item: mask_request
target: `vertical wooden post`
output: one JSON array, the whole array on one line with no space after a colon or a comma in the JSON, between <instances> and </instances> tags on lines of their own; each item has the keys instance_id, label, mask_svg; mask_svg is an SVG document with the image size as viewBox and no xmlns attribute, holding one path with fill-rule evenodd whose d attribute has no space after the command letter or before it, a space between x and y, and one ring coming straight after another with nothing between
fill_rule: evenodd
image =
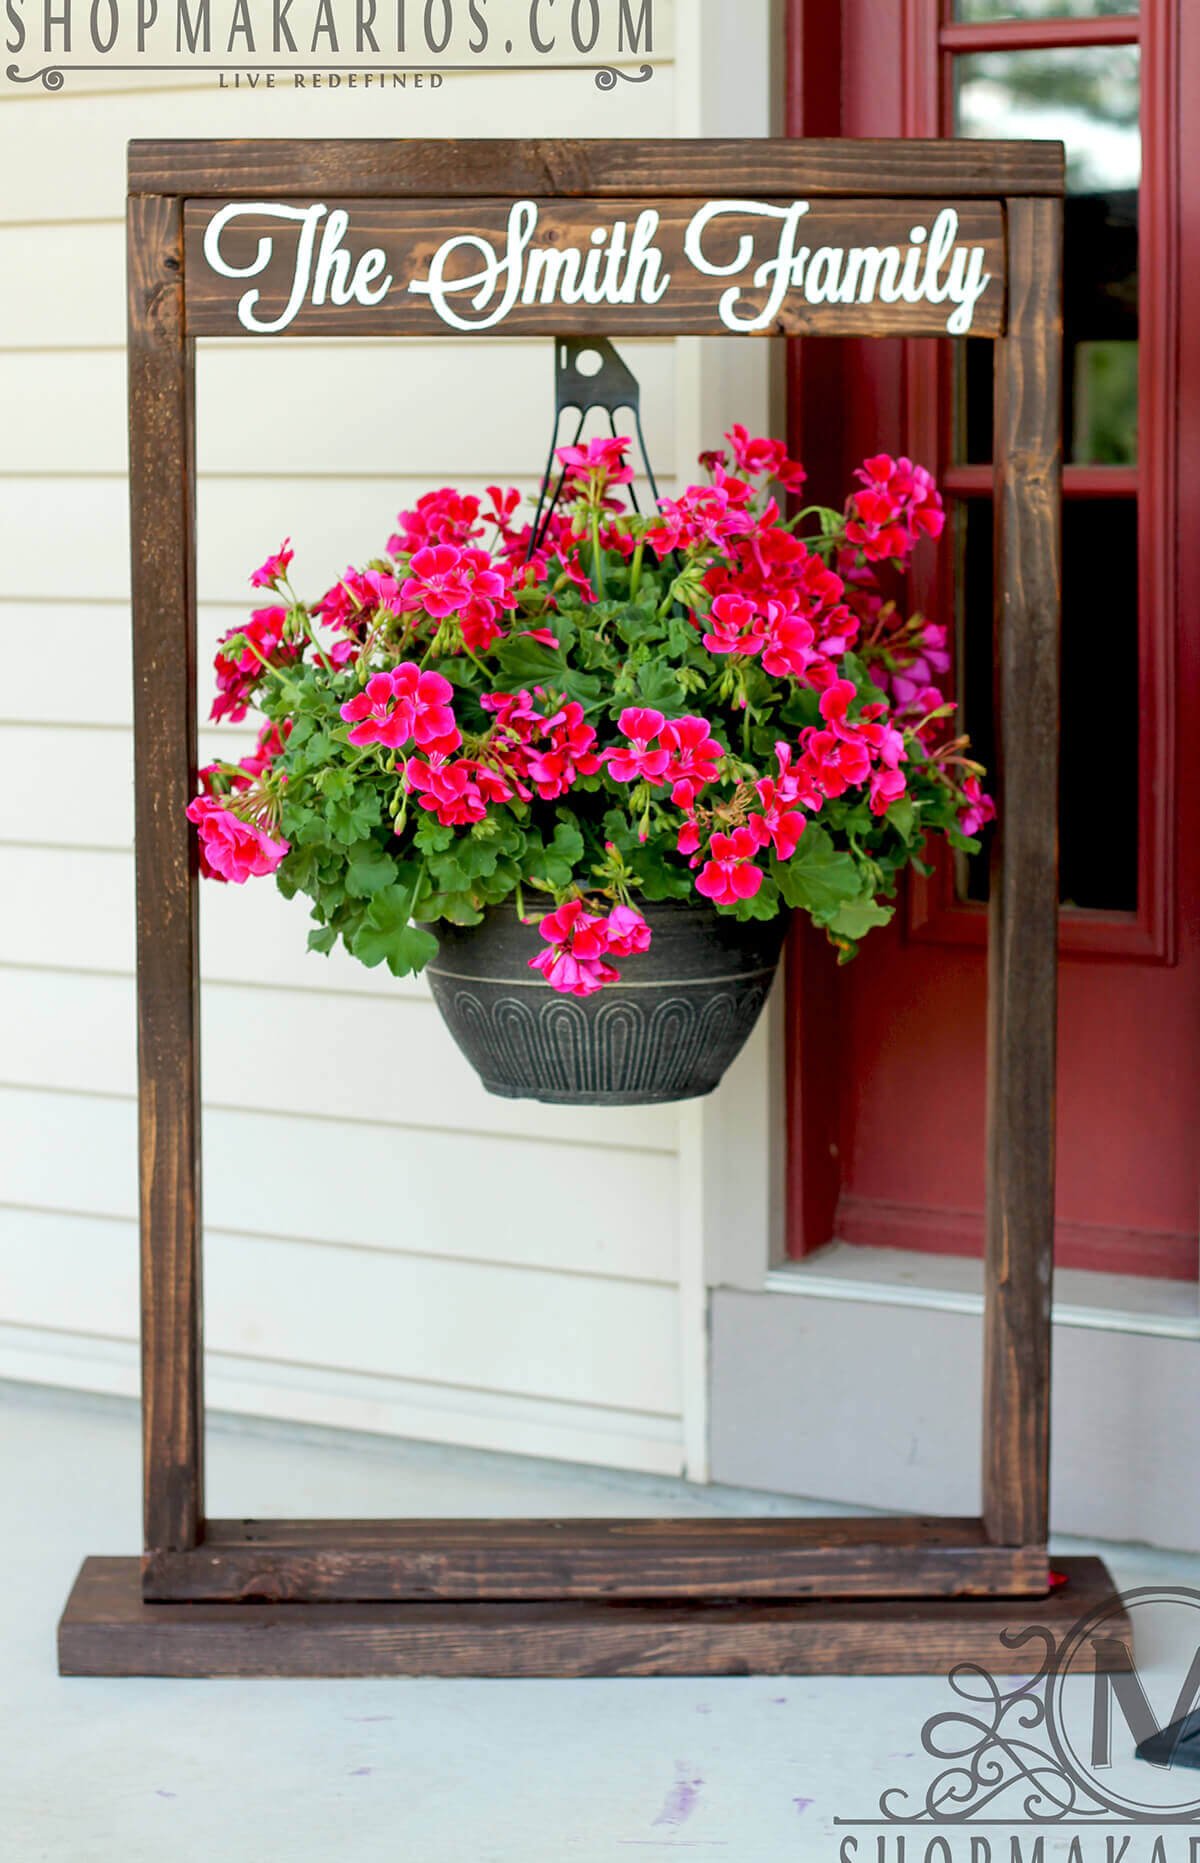
<instances>
[{"instance_id":1,"label":"vertical wooden post","mask_svg":"<svg viewBox=\"0 0 1200 1863\"><path fill-rule=\"evenodd\" d=\"M144 1535L147 1550L193 1548L202 1529L202 1378L198 929L197 874L185 810L196 789L196 664L194 541L194 359L185 334L182 201L177 197L133 196L128 208L130 443L135 713L144 1486Z\"/></svg>"},{"instance_id":2,"label":"vertical wooden post","mask_svg":"<svg viewBox=\"0 0 1200 1863\"><path fill-rule=\"evenodd\" d=\"M1007 331L995 347L996 577L995 651L1000 824L994 852L990 908L983 1500L985 1525L993 1542L1015 1545L1044 1544L1047 1537L1052 1264L1054 1224L1054 1120L1058 890L1058 774L1061 473L1061 202L1054 199L1009 199L1009 307Z\"/></svg>"}]
</instances>

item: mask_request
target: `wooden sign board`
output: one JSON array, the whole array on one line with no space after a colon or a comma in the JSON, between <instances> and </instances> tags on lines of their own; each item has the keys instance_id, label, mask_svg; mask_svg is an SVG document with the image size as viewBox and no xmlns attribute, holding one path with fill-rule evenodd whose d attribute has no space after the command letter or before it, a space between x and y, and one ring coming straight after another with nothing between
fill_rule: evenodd
<instances>
[{"instance_id":1,"label":"wooden sign board","mask_svg":"<svg viewBox=\"0 0 1200 1863\"><path fill-rule=\"evenodd\" d=\"M564 330L593 335L998 335L1002 329L1006 282L1003 218L999 203L725 198L656 202L642 198L622 200L497 199L480 201L190 202L185 211L187 328L192 335L554 335Z\"/></svg>"},{"instance_id":2,"label":"wooden sign board","mask_svg":"<svg viewBox=\"0 0 1200 1863\"><path fill-rule=\"evenodd\" d=\"M1061 317L1062 147L1045 143L708 141L133 143L129 156L129 353L137 787L143 1398L145 1445L144 1559L88 1565L63 1625L59 1660L74 1673L710 1673L753 1668L915 1670L974 1654L996 1671L1026 1659L997 1647L1002 1627L1046 1618L1057 872L1056 843ZM577 1522L215 1521L204 1510L197 865L185 811L196 790L195 337L857 335L993 340L999 830L991 885L982 1506L977 1520Z\"/></svg>"}]
</instances>

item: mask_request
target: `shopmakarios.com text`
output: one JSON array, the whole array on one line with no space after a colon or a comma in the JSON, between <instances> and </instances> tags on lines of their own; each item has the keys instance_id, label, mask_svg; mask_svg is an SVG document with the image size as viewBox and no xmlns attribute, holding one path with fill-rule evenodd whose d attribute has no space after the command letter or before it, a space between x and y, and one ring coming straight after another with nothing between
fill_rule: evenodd
<instances>
[{"instance_id":1,"label":"shopmakarios.com text","mask_svg":"<svg viewBox=\"0 0 1200 1863\"><path fill-rule=\"evenodd\" d=\"M490 9L490 0L2 0L9 54L38 54L54 58L221 55L239 59L304 55L322 57L451 59L515 58L571 60L646 56L654 51L654 0L522 0Z\"/></svg>"},{"instance_id":2,"label":"shopmakarios.com text","mask_svg":"<svg viewBox=\"0 0 1200 1863\"><path fill-rule=\"evenodd\" d=\"M862 1833L841 1838L836 1863L1200 1863L1200 1836L1181 1829L1148 1829L1127 1835L1094 1831L1081 1832L1058 1826L1050 1833L971 1834L956 1832L931 1836L927 1833Z\"/></svg>"}]
</instances>

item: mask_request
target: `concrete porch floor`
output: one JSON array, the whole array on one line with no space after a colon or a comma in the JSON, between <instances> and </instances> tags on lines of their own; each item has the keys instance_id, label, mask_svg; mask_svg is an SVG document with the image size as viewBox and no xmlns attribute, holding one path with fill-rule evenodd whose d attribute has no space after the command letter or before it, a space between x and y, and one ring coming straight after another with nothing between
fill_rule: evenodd
<instances>
[{"instance_id":1,"label":"concrete porch floor","mask_svg":"<svg viewBox=\"0 0 1200 1863\"><path fill-rule=\"evenodd\" d=\"M919 1800L936 1767L921 1751L922 1722L954 1703L945 1678L792 1680L214 1682L61 1680L55 1673L54 1626L83 1556L136 1551L140 1508L138 1422L132 1404L0 1385L0 1492L5 1498L0 1574L0 1863L140 1863L220 1857L223 1863L332 1863L546 1863L705 1851L742 1863L837 1857L846 1819L871 1817L883 1789L901 1786ZM795 1501L362 1437L342 1437L215 1418L209 1426L210 1510L215 1514L585 1514L798 1511ZM1103 1551L1121 1588L1154 1582L1200 1587L1200 1558L1065 1542L1060 1551ZM1114 1778L1139 1776L1122 1724ZM1047 1836L1046 1855L1066 1854L1070 1831ZM1142 1651L1143 1675L1153 1676L1156 1652Z\"/></svg>"}]
</instances>

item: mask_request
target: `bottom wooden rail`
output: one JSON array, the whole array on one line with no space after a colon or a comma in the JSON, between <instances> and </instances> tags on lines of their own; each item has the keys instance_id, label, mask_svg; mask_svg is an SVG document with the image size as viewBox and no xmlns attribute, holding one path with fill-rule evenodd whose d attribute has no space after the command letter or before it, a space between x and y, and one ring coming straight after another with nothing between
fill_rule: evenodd
<instances>
[{"instance_id":1,"label":"bottom wooden rail","mask_svg":"<svg viewBox=\"0 0 1200 1863\"><path fill-rule=\"evenodd\" d=\"M139 1559L91 1558L84 1564L59 1627L59 1667L63 1675L267 1678L410 1676L547 1677L786 1674L935 1674L970 1659L998 1674L1028 1674L1032 1654L1002 1634L1044 1625L1058 1637L1115 1593L1108 1571L1096 1558L1061 1561L1067 1583L1045 1599L812 1600L799 1603L354 1603L150 1603L143 1600ZM1128 1620L1116 1615L1106 1623L1106 1651L1133 1647Z\"/></svg>"},{"instance_id":2,"label":"bottom wooden rail","mask_svg":"<svg viewBox=\"0 0 1200 1863\"><path fill-rule=\"evenodd\" d=\"M1046 1548L995 1546L977 1518L820 1518L206 1521L199 1546L186 1551L148 1553L142 1565L146 1599L168 1602L498 1602L626 1600L688 1601L980 1596L1044 1596L1050 1588Z\"/></svg>"}]
</instances>

